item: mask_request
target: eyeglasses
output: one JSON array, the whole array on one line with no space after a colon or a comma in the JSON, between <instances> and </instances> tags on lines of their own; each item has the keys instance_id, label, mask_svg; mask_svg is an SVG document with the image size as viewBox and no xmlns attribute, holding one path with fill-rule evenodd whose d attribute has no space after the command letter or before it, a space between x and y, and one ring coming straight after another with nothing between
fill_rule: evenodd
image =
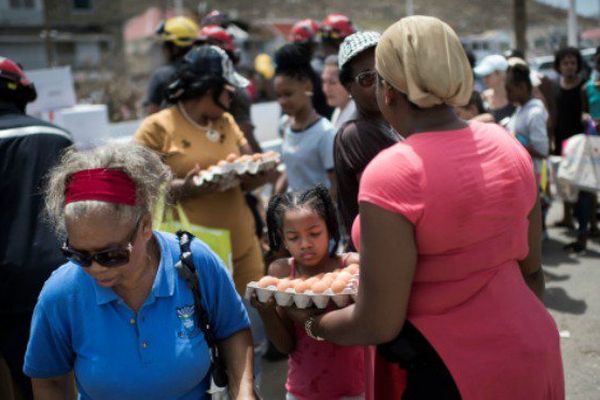
<instances>
[{"instance_id":1,"label":"eyeglasses","mask_svg":"<svg viewBox=\"0 0 600 400\"><path fill-rule=\"evenodd\" d=\"M61 248L62 254L69 260L85 268L90 267L93 261L95 261L99 264L106 267L121 267L129 262L131 252L133 248L132 242L133 242L138 231L141 219L141 217L136 223L135 228L128 240L128 244L123 247L113 247L97 252L92 253L84 251L80 251L70 247L67 239Z\"/></svg>"},{"instance_id":2,"label":"eyeglasses","mask_svg":"<svg viewBox=\"0 0 600 400\"><path fill-rule=\"evenodd\" d=\"M368 70L370 71L364 71L358 74L354 77L354 81L359 85L364 88L367 88L371 86L375 83L377 76L377 72L372 70Z\"/></svg>"}]
</instances>

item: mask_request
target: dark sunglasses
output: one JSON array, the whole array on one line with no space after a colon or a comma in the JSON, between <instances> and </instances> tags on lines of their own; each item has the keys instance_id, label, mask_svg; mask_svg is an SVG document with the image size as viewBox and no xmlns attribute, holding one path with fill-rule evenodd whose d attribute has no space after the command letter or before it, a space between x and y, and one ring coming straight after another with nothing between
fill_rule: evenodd
<instances>
[{"instance_id":1,"label":"dark sunglasses","mask_svg":"<svg viewBox=\"0 0 600 400\"><path fill-rule=\"evenodd\" d=\"M131 252L133 248L132 242L133 242L138 231L141 219L141 217L136 223L135 228L128 240L128 244L123 247L113 247L97 252L92 253L84 251L80 251L70 247L67 239L61 248L62 254L69 260L85 268L90 267L93 261L95 261L99 264L106 267L117 267L125 265L129 262Z\"/></svg>"},{"instance_id":2,"label":"dark sunglasses","mask_svg":"<svg viewBox=\"0 0 600 400\"><path fill-rule=\"evenodd\" d=\"M358 74L354 77L354 81L359 85L364 88L367 88L371 86L376 82L377 76L377 72L372 70L368 71L365 71Z\"/></svg>"}]
</instances>

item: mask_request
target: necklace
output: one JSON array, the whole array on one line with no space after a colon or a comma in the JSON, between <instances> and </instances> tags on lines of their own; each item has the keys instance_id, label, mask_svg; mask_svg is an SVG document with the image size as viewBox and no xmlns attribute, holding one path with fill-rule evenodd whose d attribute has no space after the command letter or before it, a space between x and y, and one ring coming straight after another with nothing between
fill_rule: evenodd
<instances>
[{"instance_id":1,"label":"necklace","mask_svg":"<svg viewBox=\"0 0 600 400\"><path fill-rule=\"evenodd\" d=\"M219 142L223 142L224 136L223 134L216 130L212 126L212 122L210 119L208 122L208 126L203 126L199 124L189 116L185 110L180 101L177 105L179 110L183 116L189 123L195 127L206 131L206 136L209 141L215 143Z\"/></svg>"}]
</instances>

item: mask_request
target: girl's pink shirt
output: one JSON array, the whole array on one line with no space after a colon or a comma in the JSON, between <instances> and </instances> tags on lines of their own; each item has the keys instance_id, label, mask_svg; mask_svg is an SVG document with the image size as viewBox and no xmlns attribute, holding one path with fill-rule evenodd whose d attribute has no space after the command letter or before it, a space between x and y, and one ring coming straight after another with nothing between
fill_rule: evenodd
<instances>
[{"instance_id":1,"label":"girl's pink shirt","mask_svg":"<svg viewBox=\"0 0 600 400\"><path fill-rule=\"evenodd\" d=\"M335 400L345 396L355 396L365 393L365 379L364 366L365 356L363 347L349 347L339 346L326 341L317 341L307 336L303 326L295 325L294 328L296 344L295 350L289 355L286 390L300 400ZM295 277L295 260L290 258L291 277Z\"/></svg>"}]
</instances>

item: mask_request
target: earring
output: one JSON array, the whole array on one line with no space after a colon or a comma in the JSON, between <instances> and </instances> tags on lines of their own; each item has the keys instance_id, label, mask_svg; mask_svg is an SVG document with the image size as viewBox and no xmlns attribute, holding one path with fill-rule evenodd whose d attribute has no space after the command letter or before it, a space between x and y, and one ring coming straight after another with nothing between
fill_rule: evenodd
<instances>
[{"instance_id":1,"label":"earring","mask_svg":"<svg viewBox=\"0 0 600 400\"><path fill-rule=\"evenodd\" d=\"M309 97L312 97L314 93L311 91L305 91L304 94Z\"/></svg>"}]
</instances>

